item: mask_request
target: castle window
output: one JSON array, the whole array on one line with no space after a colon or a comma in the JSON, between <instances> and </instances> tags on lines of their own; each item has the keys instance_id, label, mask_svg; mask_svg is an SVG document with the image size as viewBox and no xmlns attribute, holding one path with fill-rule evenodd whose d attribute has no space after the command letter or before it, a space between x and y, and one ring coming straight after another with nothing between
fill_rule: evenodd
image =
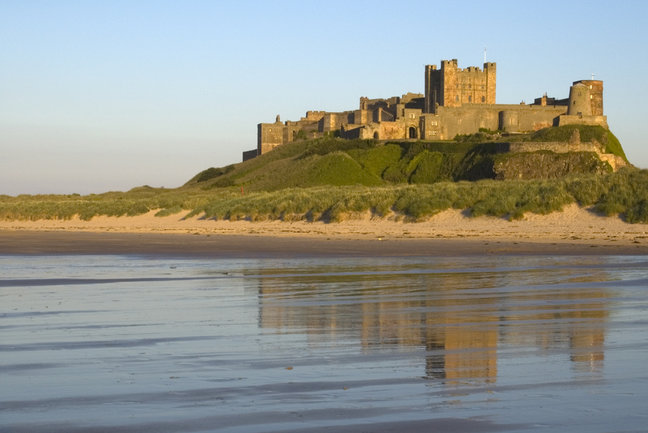
<instances>
[{"instance_id":1,"label":"castle window","mask_svg":"<svg viewBox=\"0 0 648 433\"><path fill-rule=\"evenodd\" d=\"M472 97L470 94L468 97L468 102L472 102Z\"/></svg>"},{"instance_id":2,"label":"castle window","mask_svg":"<svg viewBox=\"0 0 648 433\"><path fill-rule=\"evenodd\" d=\"M482 103L484 103L486 98L485 99L485 95L484 97L483 95L481 99Z\"/></svg>"},{"instance_id":3,"label":"castle window","mask_svg":"<svg viewBox=\"0 0 648 433\"><path fill-rule=\"evenodd\" d=\"M459 97L457 94L455 97L455 101L458 102L459 101Z\"/></svg>"}]
</instances>

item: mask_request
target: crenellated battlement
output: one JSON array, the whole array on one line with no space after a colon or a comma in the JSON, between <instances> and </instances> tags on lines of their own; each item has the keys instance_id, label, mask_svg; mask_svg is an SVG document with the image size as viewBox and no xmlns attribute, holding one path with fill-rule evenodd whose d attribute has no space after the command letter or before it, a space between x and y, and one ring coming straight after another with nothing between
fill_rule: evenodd
<instances>
[{"instance_id":1,"label":"crenellated battlement","mask_svg":"<svg viewBox=\"0 0 648 433\"><path fill-rule=\"evenodd\" d=\"M496 64L492 62L484 63L484 70L474 65L463 69L459 68L457 60L442 60L440 70L434 65L425 66L425 113L435 113L437 106L445 106L458 107L467 104L495 104L496 96Z\"/></svg>"}]
</instances>

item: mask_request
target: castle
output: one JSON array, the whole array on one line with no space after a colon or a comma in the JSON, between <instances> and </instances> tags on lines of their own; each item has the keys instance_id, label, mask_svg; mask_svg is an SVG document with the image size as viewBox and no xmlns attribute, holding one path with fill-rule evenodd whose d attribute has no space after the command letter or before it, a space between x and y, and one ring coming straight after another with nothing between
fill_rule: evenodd
<instances>
[{"instance_id":1,"label":"castle","mask_svg":"<svg viewBox=\"0 0 648 433\"><path fill-rule=\"evenodd\" d=\"M441 61L440 69L435 65L426 65L424 94L412 93L386 99L371 99L361 96L358 109L341 112L309 111L300 120L282 122L277 115L275 123L258 123L257 148L243 153L243 161L268 152L278 146L295 140L333 135L349 139L406 140L452 140L456 135L475 133L482 129L519 133L532 131L551 126L574 124L600 125L607 128L607 120L603 113L603 83L599 80L582 80L574 82L566 99L555 99L545 95L535 99L533 104L496 104L496 63L483 63L483 69L473 66L463 69L459 68L457 59Z\"/></svg>"}]
</instances>

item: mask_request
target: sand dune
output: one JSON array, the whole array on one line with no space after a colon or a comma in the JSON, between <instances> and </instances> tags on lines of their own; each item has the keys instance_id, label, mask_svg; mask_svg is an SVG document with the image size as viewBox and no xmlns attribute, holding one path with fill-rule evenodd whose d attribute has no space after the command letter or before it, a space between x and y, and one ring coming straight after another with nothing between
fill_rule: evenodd
<instances>
[{"instance_id":1,"label":"sand dune","mask_svg":"<svg viewBox=\"0 0 648 433\"><path fill-rule=\"evenodd\" d=\"M392 218L378 219L362 216L339 223L266 221L262 222L209 220L197 218L183 219L184 214L155 218L155 210L143 215L131 217L96 217L87 222L76 218L68 220L0 221L0 231L67 231L90 232L145 233L182 233L210 235L249 235L277 237L310 237L332 239L452 239L494 240L512 242L605 244L648 245L648 224L630 224L617 217L603 217L576 205L569 205L563 211L545 215L527 214L523 220L509 221L501 218L489 217L472 218L457 210L444 211L425 221L413 223L398 221Z\"/></svg>"}]
</instances>

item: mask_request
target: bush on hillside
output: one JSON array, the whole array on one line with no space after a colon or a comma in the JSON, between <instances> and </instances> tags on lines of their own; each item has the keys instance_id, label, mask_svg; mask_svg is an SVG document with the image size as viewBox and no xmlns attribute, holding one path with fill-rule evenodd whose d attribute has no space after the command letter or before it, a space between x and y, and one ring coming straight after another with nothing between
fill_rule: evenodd
<instances>
[{"instance_id":1,"label":"bush on hillside","mask_svg":"<svg viewBox=\"0 0 648 433\"><path fill-rule=\"evenodd\" d=\"M342 151L346 151L354 149L368 149L376 146L377 142L374 140L359 140L361 139L350 140L332 137L325 137L323 138L316 139L309 143L300 158L304 158L313 155L324 155L335 152Z\"/></svg>"},{"instance_id":2,"label":"bush on hillside","mask_svg":"<svg viewBox=\"0 0 648 433\"><path fill-rule=\"evenodd\" d=\"M211 167L201 172L193 178L194 181L199 183L207 181L224 175L229 173L233 171L236 165L229 165L224 167L218 168Z\"/></svg>"}]
</instances>

